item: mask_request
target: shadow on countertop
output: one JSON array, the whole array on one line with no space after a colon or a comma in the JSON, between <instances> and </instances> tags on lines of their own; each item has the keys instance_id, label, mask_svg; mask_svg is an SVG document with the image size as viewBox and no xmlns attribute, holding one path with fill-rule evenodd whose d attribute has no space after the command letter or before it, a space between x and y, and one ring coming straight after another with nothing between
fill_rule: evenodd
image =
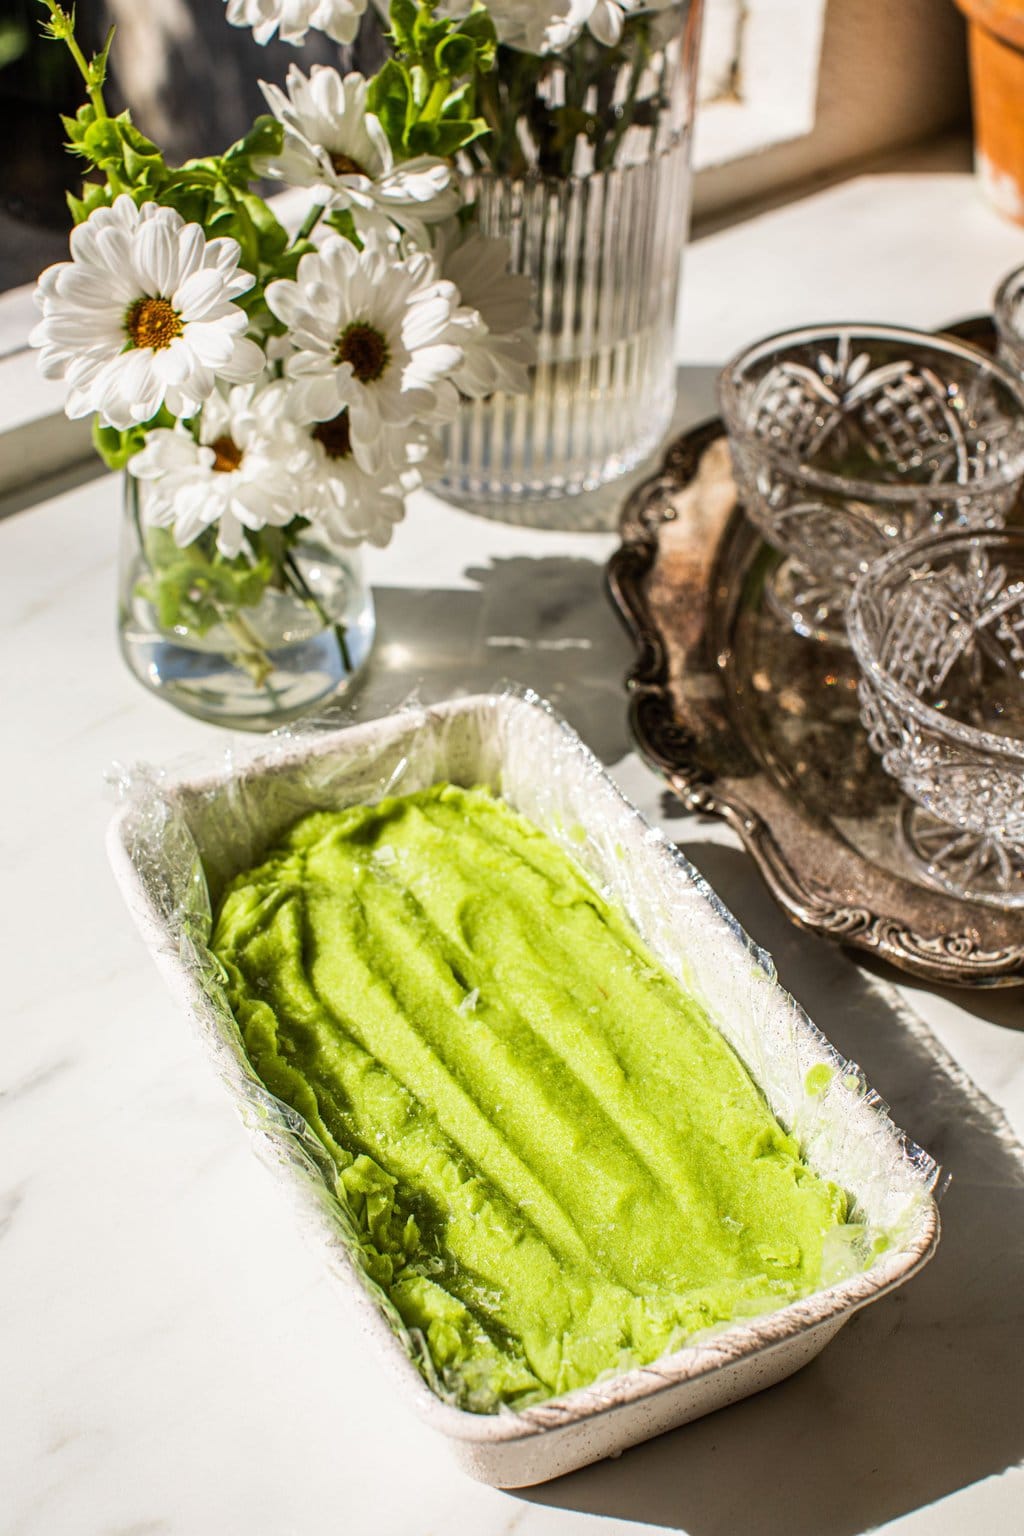
<instances>
[{"instance_id":1,"label":"shadow on countertop","mask_svg":"<svg viewBox=\"0 0 1024 1536\"><path fill-rule=\"evenodd\" d=\"M465 572L475 590L427 590L375 587L379 639L353 710L358 718L381 715L411 699L426 704L450 697L493 689L508 680L529 686L559 709L605 764L619 761L631 747L625 716L623 679L631 659L631 646L607 599L602 564L581 557L517 557L496 560Z\"/></svg>"},{"instance_id":2,"label":"shadow on countertop","mask_svg":"<svg viewBox=\"0 0 1024 1536\"><path fill-rule=\"evenodd\" d=\"M778 910L744 854L718 844L681 842L686 851L756 939L774 954L783 984L790 988L840 1051L857 1062L891 1106L894 1119L953 1176L941 1206L943 1233L936 1257L908 1286L859 1313L815 1361L775 1388L592 1467L517 1495L531 1502L658 1525L700 1536L733 1536L746 1529L770 1536L856 1536L1020 1463L1024 1449L1024 1161L1004 1119L944 1054L935 1040L886 982L868 976L825 940L798 932Z\"/></svg>"}]
</instances>

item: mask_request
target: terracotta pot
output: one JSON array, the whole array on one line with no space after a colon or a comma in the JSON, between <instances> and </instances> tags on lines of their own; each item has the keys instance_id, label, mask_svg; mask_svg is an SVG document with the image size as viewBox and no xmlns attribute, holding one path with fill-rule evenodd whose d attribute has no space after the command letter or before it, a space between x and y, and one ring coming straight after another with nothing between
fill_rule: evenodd
<instances>
[{"instance_id":1,"label":"terracotta pot","mask_svg":"<svg viewBox=\"0 0 1024 1536\"><path fill-rule=\"evenodd\" d=\"M970 49L977 170L989 197L999 211L1018 222L1024 223L1024 0L956 0L969 22Z\"/></svg>"}]
</instances>

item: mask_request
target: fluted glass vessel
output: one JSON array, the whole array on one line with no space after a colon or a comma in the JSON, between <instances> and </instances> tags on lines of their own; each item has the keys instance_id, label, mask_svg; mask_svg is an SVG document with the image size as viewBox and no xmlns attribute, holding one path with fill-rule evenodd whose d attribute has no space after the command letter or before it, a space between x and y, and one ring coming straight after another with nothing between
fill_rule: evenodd
<instances>
[{"instance_id":1,"label":"fluted glass vessel","mask_svg":"<svg viewBox=\"0 0 1024 1536\"><path fill-rule=\"evenodd\" d=\"M592 489L630 469L654 448L669 424L674 405L674 318L690 200L690 147L701 0L685 0L666 9L628 16L619 43L608 48L584 33L566 54L541 58L502 48L482 106L493 130L462 162L464 189L481 234L509 239L512 270L530 275L535 285L537 359L528 395L496 394L464 405L448 434L444 490L453 496L481 502L557 497Z\"/></svg>"}]
</instances>

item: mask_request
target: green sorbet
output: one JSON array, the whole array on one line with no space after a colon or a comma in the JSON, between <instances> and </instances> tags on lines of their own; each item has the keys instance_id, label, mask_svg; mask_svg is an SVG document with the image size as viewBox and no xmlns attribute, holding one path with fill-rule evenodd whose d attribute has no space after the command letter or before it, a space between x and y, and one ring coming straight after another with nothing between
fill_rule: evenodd
<instances>
[{"instance_id":1,"label":"green sorbet","mask_svg":"<svg viewBox=\"0 0 1024 1536\"><path fill-rule=\"evenodd\" d=\"M590 1383L601 1373L651 1361L697 1330L781 1306L819 1284L825 1235L846 1220L845 1196L806 1167L738 1058L697 1004L647 951L623 915L604 901L553 841L488 793L445 785L369 807L307 816L258 868L234 879L219 908L213 941L252 1066L269 1089L301 1114L327 1147L368 1274L386 1291L407 1327L423 1336L442 1389L477 1412L519 1406Z\"/></svg>"}]
</instances>

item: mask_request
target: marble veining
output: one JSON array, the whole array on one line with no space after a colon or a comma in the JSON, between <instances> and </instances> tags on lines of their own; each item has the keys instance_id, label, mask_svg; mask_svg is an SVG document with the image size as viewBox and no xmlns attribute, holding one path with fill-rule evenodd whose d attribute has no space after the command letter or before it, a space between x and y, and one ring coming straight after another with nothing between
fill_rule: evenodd
<instances>
[{"instance_id":1,"label":"marble veining","mask_svg":"<svg viewBox=\"0 0 1024 1536\"><path fill-rule=\"evenodd\" d=\"M0 1241L6 1236L24 1199L27 1185L23 1185L0 1192Z\"/></svg>"},{"instance_id":2,"label":"marble veining","mask_svg":"<svg viewBox=\"0 0 1024 1536\"><path fill-rule=\"evenodd\" d=\"M31 1095L47 1085L55 1078L70 1068L72 1064L70 1058L63 1058L38 1067L6 1086L0 1088L0 1109L16 1101Z\"/></svg>"}]
</instances>

